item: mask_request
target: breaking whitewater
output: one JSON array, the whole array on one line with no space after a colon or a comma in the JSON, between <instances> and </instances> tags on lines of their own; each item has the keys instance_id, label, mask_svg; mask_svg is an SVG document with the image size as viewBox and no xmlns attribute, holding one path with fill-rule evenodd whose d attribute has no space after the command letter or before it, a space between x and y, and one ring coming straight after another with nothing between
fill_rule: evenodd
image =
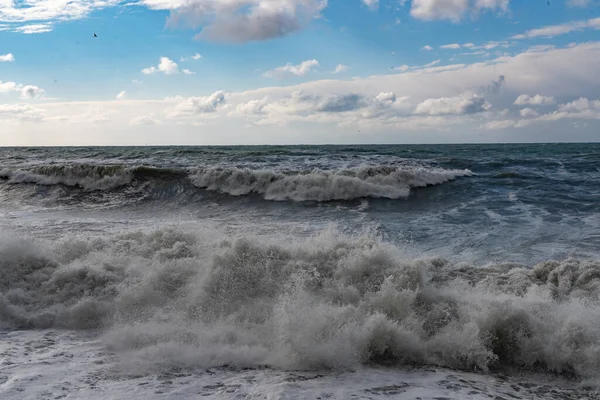
<instances>
[{"instance_id":1,"label":"breaking whitewater","mask_svg":"<svg viewBox=\"0 0 600 400\"><path fill-rule=\"evenodd\" d=\"M1 399L184 399L195 398L236 399L600 399L600 258L590 250L596 245L597 214L578 173L562 151L554 164L545 153L527 165L529 148L502 167L487 171L480 150L462 153L441 146L410 159L406 154L339 152L323 151L312 158L314 165L303 167L305 160L284 152L245 155L233 165L185 167L158 163L150 150L130 150L137 157L118 155L120 165L107 165L107 155L96 150L103 163L58 149L45 150L39 158L54 156L56 163L24 163L19 153L5 156L0 187L0 392ZM569 185L581 190L571 190L568 199L539 194L543 190L564 193ZM446 158L444 151L455 154L451 161L432 161ZM535 189L536 205L526 197ZM513 165L530 166L514 172ZM198 162L186 155L187 165Z\"/></svg>"}]
</instances>

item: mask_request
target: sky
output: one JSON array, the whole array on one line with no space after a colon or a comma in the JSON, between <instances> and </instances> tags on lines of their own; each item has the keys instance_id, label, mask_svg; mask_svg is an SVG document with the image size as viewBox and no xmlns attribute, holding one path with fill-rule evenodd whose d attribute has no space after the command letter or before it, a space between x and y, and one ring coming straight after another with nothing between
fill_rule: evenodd
<instances>
[{"instance_id":1,"label":"sky","mask_svg":"<svg viewBox=\"0 0 600 400\"><path fill-rule=\"evenodd\" d=\"M600 141L600 0L123 0L0 0L0 145L183 145L389 143L468 143Z\"/></svg>"}]
</instances>

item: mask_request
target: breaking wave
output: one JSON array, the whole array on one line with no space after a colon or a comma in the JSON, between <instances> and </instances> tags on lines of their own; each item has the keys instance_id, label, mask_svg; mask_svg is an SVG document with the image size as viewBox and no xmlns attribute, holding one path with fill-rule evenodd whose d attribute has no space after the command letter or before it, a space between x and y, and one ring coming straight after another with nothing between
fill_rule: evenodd
<instances>
[{"instance_id":1,"label":"breaking wave","mask_svg":"<svg viewBox=\"0 0 600 400\"><path fill-rule=\"evenodd\" d=\"M368 197L396 199L408 197L411 188L442 184L462 176L472 175L470 170L447 170L439 168L423 167L366 166L350 169L294 171L285 171L265 169L260 170L234 167L214 168L202 168L193 170L157 168L144 166L102 165L79 164L65 165L56 164L33 167L28 169L0 169L0 178L10 184L29 184L66 187L72 191L95 192L118 192L124 189L139 191L150 190L158 184L175 186L187 181L191 189L203 189L235 196L259 194L268 200L315 201L349 200ZM70 195L68 191L61 195Z\"/></svg>"},{"instance_id":2,"label":"breaking wave","mask_svg":"<svg viewBox=\"0 0 600 400\"><path fill-rule=\"evenodd\" d=\"M470 170L447 170L439 168L382 166L365 166L351 169L299 171L284 172L269 170L255 170L232 167L228 168L202 168L190 177L192 181L198 187L238 196L254 193L263 195L266 200L318 201L347 200L370 197L396 199L408 197L411 188L442 184L462 176L473 175Z\"/></svg>"},{"instance_id":3,"label":"breaking wave","mask_svg":"<svg viewBox=\"0 0 600 400\"><path fill-rule=\"evenodd\" d=\"M102 328L106 345L122 357L122 365L138 373L163 368L186 368L230 365L239 367L264 365L283 368L350 368L366 364L395 365L433 365L469 370L485 370L498 367L548 371L586 378L598 378L600 367L600 261L592 260L547 261L530 267L519 265L454 265L443 259L406 260L401 251L369 231L359 235L344 234L331 228L313 237L293 241L253 237L228 238L213 231L204 233L164 230L125 233L113 237L65 238L55 243L0 237L0 329L32 329L54 327L77 329Z\"/></svg>"},{"instance_id":4,"label":"breaking wave","mask_svg":"<svg viewBox=\"0 0 600 400\"><path fill-rule=\"evenodd\" d=\"M99 190L104 191L128 185L134 182L143 182L151 180L163 180L176 179L185 176L184 172L174 170L154 168L145 166L130 167L119 165L104 165L74 164L72 165L48 165L35 167L27 170L20 169L14 170L6 169L0 170L0 178L11 183L30 183L42 185L64 185L83 189L89 191Z\"/></svg>"}]
</instances>

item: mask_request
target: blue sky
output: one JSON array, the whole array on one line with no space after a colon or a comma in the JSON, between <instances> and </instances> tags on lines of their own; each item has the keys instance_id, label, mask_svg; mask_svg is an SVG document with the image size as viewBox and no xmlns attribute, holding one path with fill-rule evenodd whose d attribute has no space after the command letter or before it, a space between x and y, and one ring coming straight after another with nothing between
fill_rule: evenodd
<instances>
[{"instance_id":1,"label":"blue sky","mask_svg":"<svg viewBox=\"0 0 600 400\"><path fill-rule=\"evenodd\" d=\"M67 3L50 0L0 0L0 145L65 144L197 144L263 143L560 141L600 139L600 79L594 71L600 70L600 5L598 0L453 0L143 0L139 2L120 2L116 0L73 0Z\"/></svg>"}]
</instances>

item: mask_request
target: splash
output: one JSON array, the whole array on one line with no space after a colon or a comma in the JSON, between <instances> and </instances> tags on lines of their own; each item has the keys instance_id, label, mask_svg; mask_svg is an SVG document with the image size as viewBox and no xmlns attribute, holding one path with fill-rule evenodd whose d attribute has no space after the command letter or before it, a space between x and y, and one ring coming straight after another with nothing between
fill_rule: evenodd
<instances>
[{"instance_id":1,"label":"splash","mask_svg":"<svg viewBox=\"0 0 600 400\"><path fill-rule=\"evenodd\" d=\"M367 364L392 365L431 365L482 371L501 366L530 370L548 371L596 379L600 368L600 262L593 260L548 261L529 268L520 265L456 266L443 259L406 260L400 250L369 232L358 235L344 234L331 228L313 237L296 241L245 237L230 238L213 231L204 233L167 230L128 233L105 238L64 238L59 244L0 237L0 325L2 329L32 329L54 327L74 329L103 329L105 344L122 357L123 365L137 371L152 371L162 368L208 367L228 365L310 369L319 368L345 369Z\"/></svg>"}]
</instances>

